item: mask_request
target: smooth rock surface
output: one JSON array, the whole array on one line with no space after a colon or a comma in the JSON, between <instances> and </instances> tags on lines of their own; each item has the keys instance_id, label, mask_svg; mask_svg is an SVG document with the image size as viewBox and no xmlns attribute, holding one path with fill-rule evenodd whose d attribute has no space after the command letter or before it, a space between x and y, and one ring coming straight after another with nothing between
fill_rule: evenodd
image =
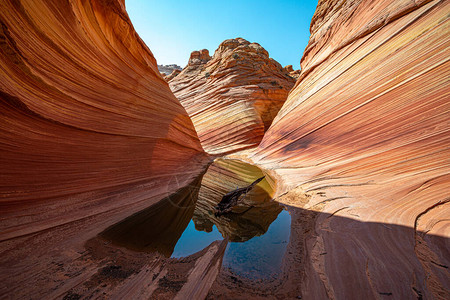
<instances>
[{"instance_id":1,"label":"smooth rock surface","mask_svg":"<svg viewBox=\"0 0 450 300\"><path fill-rule=\"evenodd\" d=\"M268 131L293 82L259 45L239 39L225 41L212 57L205 51L194 52L186 69L170 82L200 133L200 140L208 153L219 154L256 146L267 131L257 151L244 150L246 160L256 162L270 181L271 189L254 190L262 195L276 193L277 200L286 205L293 220L280 276L273 282L257 282L241 277L221 267L227 241L215 242L199 252L179 260L151 252L144 237L154 240L156 236L145 227L165 224L160 237L171 252L174 242L163 234L172 229L178 236L190 213L200 216L210 214L210 203L178 214L166 205L183 205L195 195L196 179L207 160L188 115L159 74L153 55L134 32L121 1L8 1L0 2L0 101L2 116L0 123L0 207L0 298L29 299L94 298L119 299L226 298L240 299L276 297L286 299L449 299L450 234L449 225L449 72L449 1L415 1L321 0L311 23L311 38L303 58L300 78ZM218 166L206 181L203 200L219 196L249 179L244 170L233 166L235 173ZM178 222L149 214L147 208L154 203ZM176 189L178 197L157 202ZM237 231L237 222L232 230L221 229L232 237ZM207 229L212 224L196 220L198 226ZM220 177L225 180L217 187L212 183ZM224 224L211 217L211 223ZM268 218L259 223L266 227Z\"/></svg>"},{"instance_id":2,"label":"smooth rock surface","mask_svg":"<svg viewBox=\"0 0 450 300\"><path fill-rule=\"evenodd\" d=\"M96 272L98 266L91 261L78 260L84 250L83 244L99 232L133 213L146 208L182 185L191 182L202 170L208 159L204 153L192 123L183 107L179 103L158 71L153 55L134 30L126 12L123 1L6 1L0 1L0 166L0 204L1 208L0 229L0 297L13 294L15 298L37 299L58 297Z\"/></svg>"},{"instance_id":3,"label":"smooth rock surface","mask_svg":"<svg viewBox=\"0 0 450 300\"><path fill-rule=\"evenodd\" d=\"M0 82L2 113L1 124L1 159L2 170L0 200L4 206L2 218L2 239L9 238L37 230L40 221L60 223L87 216L69 217L76 212L75 206L80 204L75 195L119 186L148 183L172 176L174 171L183 172L178 162L189 162L202 151L194 129L185 111L175 98L157 70L156 63L150 51L136 34L121 3L113 1L108 5L101 1L69 3L65 2L33 4L29 2L3 1L1 8L2 32ZM99 210L106 211L119 204L103 202ZM71 212L58 217L60 208ZM184 171L187 175L194 172L195 167ZM54 205L54 213L48 210L48 205ZM58 221L46 214L54 214Z\"/></svg>"},{"instance_id":4,"label":"smooth rock surface","mask_svg":"<svg viewBox=\"0 0 450 300\"><path fill-rule=\"evenodd\" d=\"M283 104L295 81L276 61L270 58L268 52L257 43L251 43L241 38L224 40L211 58L207 49L192 52L189 62L180 74L169 81L171 89L186 109L193 122L205 151L211 154L221 154L257 146L261 140L264 133Z\"/></svg>"},{"instance_id":5,"label":"smooth rock surface","mask_svg":"<svg viewBox=\"0 0 450 300\"><path fill-rule=\"evenodd\" d=\"M449 19L450 3L445 1L320 1L311 25L311 37L301 63L302 73L295 86L252 158L258 164L279 181L278 193L289 192L279 200L288 204L319 212L314 227L315 234L307 242L304 275L301 282L303 299L375 299L390 296L394 299L448 299L450 286L449 275L450 201L448 193L450 180L449 87Z\"/></svg>"}]
</instances>

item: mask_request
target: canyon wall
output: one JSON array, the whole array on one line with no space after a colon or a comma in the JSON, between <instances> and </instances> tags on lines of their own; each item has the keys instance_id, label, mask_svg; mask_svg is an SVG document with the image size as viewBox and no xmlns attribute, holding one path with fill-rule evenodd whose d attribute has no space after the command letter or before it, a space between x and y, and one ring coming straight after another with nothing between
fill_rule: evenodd
<instances>
[{"instance_id":1,"label":"canyon wall","mask_svg":"<svg viewBox=\"0 0 450 300\"><path fill-rule=\"evenodd\" d=\"M147 249L156 236L166 241L168 254L176 241L165 239L165 231L175 227L178 237L188 221L187 214L204 215L212 203L179 213L173 208L196 197L196 192L181 186L196 187L207 158L199 141L210 154L220 154L260 145L249 157L267 173L268 182L276 185L277 201L303 209L292 213L291 237L283 265L289 280L282 279L297 292L289 296L305 299L379 299L390 296L394 299L449 299L449 159L449 42L448 1L358 1L321 0L311 23L311 37L302 60L302 70L295 87L284 102L295 81L268 54L260 45L240 39L224 41L212 58L204 50L192 53L188 66L169 82L185 108L181 106L158 71L155 58L133 30L122 0L89 0L22 1L6 0L0 2L0 141L0 269L0 296L25 299L94 297L145 298L165 293L168 281L184 296L200 291L203 298L218 274L226 243L214 243L182 263L183 267L176 271L159 254L139 253L114 246L138 242L134 247ZM206 179L203 200L219 196L236 184L244 184L217 162ZM180 222L170 222L161 214L150 213L145 209L178 188L177 201L169 196L156 207ZM215 192L213 182L220 175L227 181ZM216 219L211 216L211 222L195 224L208 230ZM159 224L162 234L146 231ZM189 277L186 282L179 280L180 275Z\"/></svg>"},{"instance_id":2,"label":"canyon wall","mask_svg":"<svg viewBox=\"0 0 450 300\"><path fill-rule=\"evenodd\" d=\"M257 43L250 43L243 38L224 40L211 58L207 49L192 52L188 65L175 77L168 77L171 89L186 109L193 122L205 151L211 154L217 155L257 146L260 142L264 134L286 99L289 91L293 86L295 81L279 63L269 57L268 52Z\"/></svg>"},{"instance_id":3,"label":"canyon wall","mask_svg":"<svg viewBox=\"0 0 450 300\"><path fill-rule=\"evenodd\" d=\"M356 1L324 0L319 3L311 24L311 37L301 62L301 74L294 88L263 139L252 159L279 180L278 192L291 191L280 198L282 202L319 212L311 237L307 244L307 263L302 289L304 297L316 299L326 297L334 299L378 298L391 295L396 299L448 299L450 284L448 279L450 226L448 216L450 212L448 191L450 179L449 88L449 26L448 15L450 5L449 1Z\"/></svg>"},{"instance_id":4,"label":"canyon wall","mask_svg":"<svg viewBox=\"0 0 450 300\"><path fill-rule=\"evenodd\" d=\"M2 277L2 293L34 297L40 295L24 291L17 283L30 279L26 285L31 289L49 292L46 272L57 272L49 265L50 260L71 261L76 251L67 245L75 241L80 247L84 240L129 215L150 205L180 186L191 181L201 172L206 158L192 123L183 107L179 103L158 71L153 55L134 30L126 12L123 1L12 1L0 1L0 104L1 108L0 129L0 200L1 212L0 229ZM65 249L52 258L46 255L58 247Z\"/></svg>"},{"instance_id":5,"label":"canyon wall","mask_svg":"<svg viewBox=\"0 0 450 300\"><path fill-rule=\"evenodd\" d=\"M107 5L102 1L50 1L37 4L29 1L3 1L1 5L0 89L2 106L0 160L2 168L0 199L3 208L3 239L38 229L40 220L45 219L48 227L50 222L59 223L69 221L70 217L90 196L74 196L114 188L121 185L122 190L131 185L162 182L176 172L185 173L187 177L197 169L180 168L178 163L190 161L202 151L191 121L159 73L153 55L135 32L125 11L123 3L113 2ZM119 206L119 202L111 203L105 199L93 205L102 205L101 212ZM73 210L70 215L60 216L58 209ZM56 205L54 213L47 210L48 205ZM22 232L12 233L18 223Z\"/></svg>"}]
</instances>

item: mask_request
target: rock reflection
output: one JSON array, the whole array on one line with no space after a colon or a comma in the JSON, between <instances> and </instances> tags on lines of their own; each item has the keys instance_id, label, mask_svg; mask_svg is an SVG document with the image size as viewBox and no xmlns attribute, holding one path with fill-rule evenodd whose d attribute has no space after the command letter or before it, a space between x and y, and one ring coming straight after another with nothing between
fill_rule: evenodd
<instances>
[{"instance_id":1,"label":"rock reflection","mask_svg":"<svg viewBox=\"0 0 450 300\"><path fill-rule=\"evenodd\" d=\"M191 239L205 239L205 236L192 233L200 231L211 233L209 237L218 238L218 232L212 233L214 224L222 236L232 242L245 242L256 236L263 235L282 210L281 206L272 200L273 191L266 179L258 183L230 212L218 217L214 216L214 208L225 194L237 188L246 186L264 175L260 169L252 165L235 160L218 159L210 165L206 173L198 178L188 186L181 188L177 192L146 209L129 217L105 230L100 236L116 245L125 247L132 250L147 252L158 252L168 257L173 254L176 245L177 253L181 253L185 256L192 254L192 243L197 243ZM195 226L187 226L192 219Z\"/></svg>"},{"instance_id":2,"label":"rock reflection","mask_svg":"<svg viewBox=\"0 0 450 300\"><path fill-rule=\"evenodd\" d=\"M265 175L260 169L255 166L235 160L217 159L209 168L203 178L196 207L194 213L193 220L195 224L195 228L202 231L211 232L213 225L216 225L222 236L227 238L232 242L244 242L256 236L263 235L268 229L271 223L276 219L282 208L278 203L272 201L273 190L265 179L256 185L247 195L243 196L238 205L233 208L232 212L216 217L214 208L220 201L225 194L239 187L243 187L249 185L256 179Z\"/></svg>"},{"instance_id":3,"label":"rock reflection","mask_svg":"<svg viewBox=\"0 0 450 300\"><path fill-rule=\"evenodd\" d=\"M202 176L200 176L189 185L180 189L175 193L165 198L156 204L148 208L129 217L105 230L100 236L110 241L114 244L138 251L147 252L158 252L169 257L172 253L177 242L189 223L192 217L197 199Z\"/></svg>"}]
</instances>

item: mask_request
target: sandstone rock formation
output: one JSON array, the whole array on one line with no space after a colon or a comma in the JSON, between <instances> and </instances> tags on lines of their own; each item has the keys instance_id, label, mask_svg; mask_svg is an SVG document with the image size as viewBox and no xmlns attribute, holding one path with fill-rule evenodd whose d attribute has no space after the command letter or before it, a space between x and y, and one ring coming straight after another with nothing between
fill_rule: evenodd
<instances>
[{"instance_id":1,"label":"sandstone rock formation","mask_svg":"<svg viewBox=\"0 0 450 300\"><path fill-rule=\"evenodd\" d=\"M286 72L288 72L289 73L294 71L293 66L292 65L288 65L283 68Z\"/></svg>"},{"instance_id":2,"label":"sandstone rock formation","mask_svg":"<svg viewBox=\"0 0 450 300\"><path fill-rule=\"evenodd\" d=\"M301 75L279 113L294 79L257 44L238 39L223 42L212 58L206 50L193 53L187 67L169 82L186 110L179 104L159 72L154 57L134 31L121 0L22 1L6 0L0 2L0 166L0 298L29 299L70 299L89 298L144 299L259 298L271 295L285 299L449 299L449 172L449 30L449 1L419 1L321 0L311 23L311 38L304 54ZM229 240L244 240L267 229L279 210L265 202L270 196L287 205L292 220L291 232L280 275L271 285L235 277L221 266L228 240L213 242L203 250L183 259L167 259L154 251L148 241L158 240L164 245L156 250L168 256L193 213L197 226L208 231L214 223ZM237 206L243 220L214 218L210 211L224 193L259 177L263 171L269 184L253 191L265 201L243 203L268 210L254 215ZM208 160L199 141L209 153L221 154L261 144L244 159L253 161L262 169L217 160L197 192L199 176ZM238 227L246 223L261 229L247 232ZM192 209L198 191L201 205ZM177 198L166 196L177 189ZM164 218L163 212L177 221Z\"/></svg>"},{"instance_id":3,"label":"sandstone rock formation","mask_svg":"<svg viewBox=\"0 0 450 300\"><path fill-rule=\"evenodd\" d=\"M165 75L168 75L172 73L176 70L181 71L182 69L181 67L175 64L171 64L169 65L157 65L159 72Z\"/></svg>"},{"instance_id":4,"label":"sandstone rock formation","mask_svg":"<svg viewBox=\"0 0 450 300\"><path fill-rule=\"evenodd\" d=\"M158 71L155 58L135 32L125 11L123 1L5 1L0 2L0 104L1 108L0 129L0 203L1 207L0 234L1 295L15 295L14 298L42 298L58 285L67 291L71 284L54 263L56 261L68 268L67 263L80 256L85 241L107 227L159 200L182 184L192 181L201 170L206 159L193 126L185 110L173 95ZM78 280L87 274L80 270ZM177 182L168 180L179 175Z\"/></svg>"},{"instance_id":5,"label":"sandstone rock formation","mask_svg":"<svg viewBox=\"0 0 450 300\"><path fill-rule=\"evenodd\" d=\"M208 62L211 58L207 49L202 49L204 50L197 51L193 51L190 56L188 63L188 66L192 67L195 66L200 66Z\"/></svg>"},{"instance_id":6,"label":"sandstone rock formation","mask_svg":"<svg viewBox=\"0 0 450 300\"><path fill-rule=\"evenodd\" d=\"M42 209L54 202L68 209L68 205L79 205L74 195L139 182L143 183L168 177L178 166L179 161L187 162L202 151L192 124L185 111L172 94L157 69L155 60L149 50L136 34L120 1L107 6L100 2L72 5L68 3L33 5L27 2L3 1L1 9L1 77L2 133L1 164L8 172L2 174L1 200L5 208L3 217L3 239L31 231L27 224L46 217L35 207L42 205ZM28 208L33 211L25 217L14 217L19 207L23 215ZM22 229L14 233L13 224L21 224ZM59 17L59 11L67 11L67 17ZM69 194L72 199L69 203L62 204ZM59 222L69 222L67 214ZM106 211L108 206L104 203L101 210ZM6 225L11 217L11 225ZM193 172L187 169L186 174Z\"/></svg>"},{"instance_id":7,"label":"sandstone rock formation","mask_svg":"<svg viewBox=\"0 0 450 300\"><path fill-rule=\"evenodd\" d=\"M252 159L279 179L279 192L292 190L280 200L319 213L314 226L315 233L307 242L307 252L301 293L305 299L370 299L391 295L397 299L417 298L422 299L448 299L450 287L448 278L449 255L448 248L450 235L448 218L450 211L448 192L450 179L449 120L449 38L449 1L336 1L322 0L319 4L311 25L311 37L302 59L300 77L285 104L273 122Z\"/></svg>"},{"instance_id":8,"label":"sandstone rock formation","mask_svg":"<svg viewBox=\"0 0 450 300\"><path fill-rule=\"evenodd\" d=\"M175 77L179 75L181 72L181 70L176 69L171 73L169 74L171 75L164 76L164 78L167 82L171 80Z\"/></svg>"},{"instance_id":9,"label":"sandstone rock formation","mask_svg":"<svg viewBox=\"0 0 450 300\"><path fill-rule=\"evenodd\" d=\"M166 256L170 257L178 240L187 226L191 219L195 209L201 182L202 182L202 176L200 176L188 185L179 189L174 193L163 199L157 203L127 218L108 228L99 235L116 245L140 252L157 252Z\"/></svg>"},{"instance_id":10,"label":"sandstone rock formation","mask_svg":"<svg viewBox=\"0 0 450 300\"><path fill-rule=\"evenodd\" d=\"M207 49L192 52L188 64L179 75L169 81L171 89L186 109L193 122L205 151L212 154L220 154L257 146L261 140L264 133L283 104L295 81L276 61L270 58L268 52L257 43L251 43L241 38L225 40L215 52L211 59Z\"/></svg>"},{"instance_id":11,"label":"sandstone rock formation","mask_svg":"<svg viewBox=\"0 0 450 300\"><path fill-rule=\"evenodd\" d=\"M288 72L290 76L296 79L298 79L300 75L301 71L299 70L294 70L292 65L288 65L283 68L286 72Z\"/></svg>"}]
</instances>

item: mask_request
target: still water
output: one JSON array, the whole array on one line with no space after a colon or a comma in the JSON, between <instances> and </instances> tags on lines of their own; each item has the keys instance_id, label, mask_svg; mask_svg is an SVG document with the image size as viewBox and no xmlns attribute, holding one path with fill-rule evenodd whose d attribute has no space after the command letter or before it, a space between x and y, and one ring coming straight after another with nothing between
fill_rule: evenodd
<instances>
[{"instance_id":1,"label":"still water","mask_svg":"<svg viewBox=\"0 0 450 300\"><path fill-rule=\"evenodd\" d=\"M255 166L235 160L219 159L210 165L206 173L192 183L154 205L126 219L104 231L101 235L115 244L139 251L158 252L168 257L180 258L188 256L202 250L215 241L227 238L229 242L223 258L223 268L228 268L233 273L253 279L268 278L275 276L279 272L289 239L291 218L288 212L280 205L272 200L273 190L266 178L260 182L248 193L242 197L238 204L230 212L220 216L214 216L214 208L225 194L238 188L247 186L265 174Z\"/></svg>"}]
</instances>

